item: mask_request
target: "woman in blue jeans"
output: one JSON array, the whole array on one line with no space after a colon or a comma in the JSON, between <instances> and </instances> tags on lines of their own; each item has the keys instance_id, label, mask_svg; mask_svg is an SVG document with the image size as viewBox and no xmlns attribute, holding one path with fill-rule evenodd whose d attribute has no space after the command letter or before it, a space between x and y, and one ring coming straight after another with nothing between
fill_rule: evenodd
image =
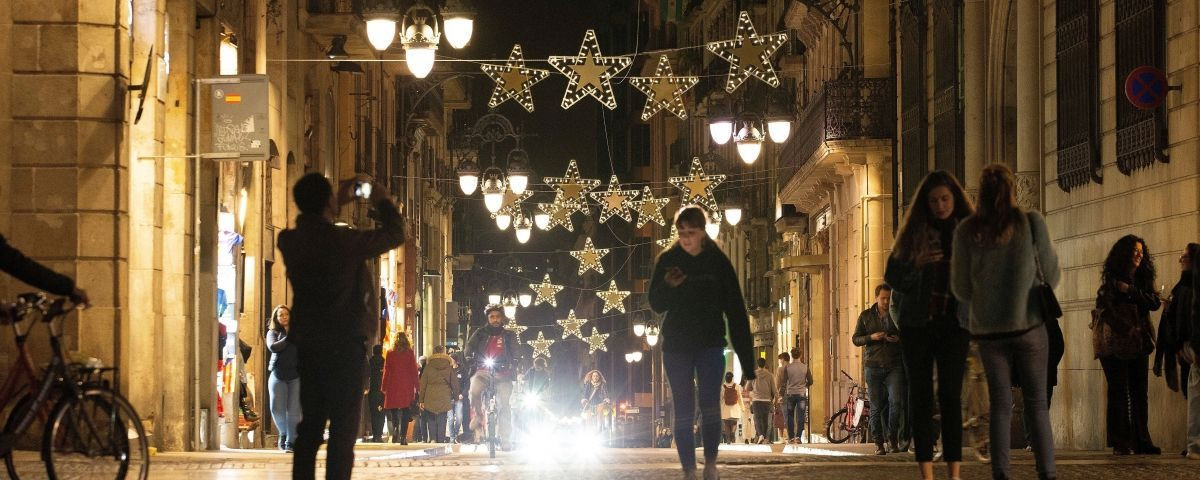
<instances>
[{"instance_id":1,"label":"woman in blue jeans","mask_svg":"<svg viewBox=\"0 0 1200 480\"><path fill-rule=\"evenodd\" d=\"M717 480L716 459L722 432L720 401L722 378L725 368L724 350L727 318L729 336L743 370L743 380L754 380L754 360L748 317L736 274L730 261L704 231L709 218L699 206L689 205L680 209L673 220L678 232L678 241L657 258L648 298L654 311L666 314L661 333L663 340L663 368L672 390L674 409L674 437L686 480L696 479L695 440L693 430L696 406L700 407L705 461L704 480Z\"/></svg>"},{"instance_id":2,"label":"woman in blue jeans","mask_svg":"<svg viewBox=\"0 0 1200 480\"><path fill-rule=\"evenodd\" d=\"M287 338L290 322L290 310L287 306L279 305L272 312L270 326L266 338L267 349L272 352L269 367L270 375L268 381L271 414L279 434L279 448L288 452L292 451L298 425L301 419L297 347L289 343Z\"/></svg>"},{"instance_id":3,"label":"woman in blue jeans","mask_svg":"<svg viewBox=\"0 0 1200 480\"><path fill-rule=\"evenodd\" d=\"M1010 478L1009 460L1012 408L1012 379L1016 373L1021 379L1025 407L1033 428L1030 433L1039 480L1053 479L1056 475L1053 438L1048 416L1047 385L1049 342L1047 324L1052 316L1044 311L1038 287L1044 284L1052 287L1060 280L1058 261L1042 217L1037 212L1027 212L1017 207L1013 175L1009 168L1001 164L992 164L983 169L980 187L978 211L961 222L955 233L951 273L953 294L959 299L970 304L969 330L978 343L980 356L986 371L990 404L990 443L992 447L992 478L999 480Z\"/></svg>"}]
</instances>

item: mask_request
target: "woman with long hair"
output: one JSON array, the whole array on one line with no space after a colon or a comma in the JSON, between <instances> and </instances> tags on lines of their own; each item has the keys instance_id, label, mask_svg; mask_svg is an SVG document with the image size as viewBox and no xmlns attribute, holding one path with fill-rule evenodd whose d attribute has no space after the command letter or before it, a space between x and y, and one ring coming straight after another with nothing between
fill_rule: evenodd
<instances>
[{"instance_id":1,"label":"woman with long hair","mask_svg":"<svg viewBox=\"0 0 1200 480\"><path fill-rule=\"evenodd\" d=\"M384 408L387 414L392 436L392 442L407 445L408 424L416 417L416 401L418 390L418 365L406 332L397 332L391 349L385 357L382 384L384 395Z\"/></svg>"},{"instance_id":2,"label":"woman with long hair","mask_svg":"<svg viewBox=\"0 0 1200 480\"><path fill-rule=\"evenodd\" d=\"M1158 328L1158 334L1153 371L1156 376L1164 376L1169 389L1182 392L1188 402L1187 427L1187 447L1182 453L1189 458L1200 460L1200 370L1195 363L1196 358L1193 346L1199 344L1192 340L1197 337L1197 321L1195 309L1197 263L1200 259L1200 243L1188 243L1178 260L1181 268L1180 280L1172 287L1170 295L1164 305Z\"/></svg>"},{"instance_id":3,"label":"woman with long hair","mask_svg":"<svg viewBox=\"0 0 1200 480\"><path fill-rule=\"evenodd\" d=\"M892 304L898 315L895 320L899 326L903 359L909 380L909 399L916 458L923 479L933 479L933 449L937 435L934 417L934 392L933 375L935 362L937 367L937 401L941 414L941 435L950 479L960 477L962 453L961 390L970 337L962 325L964 315L950 290L950 264L953 254L954 231L960 221L974 212L957 178L945 171L935 171L925 177L913 197L887 263L884 281L893 288Z\"/></svg>"},{"instance_id":4,"label":"woman with long hair","mask_svg":"<svg viewBox=\"0 0 1200 480\"><path fill-rule=\"evenodd\" d=\"M1148 374L1150 349L1127 357L1108 355L1099 357L1107 382L1107 403L1106 418L1108 441L1115 455L1144 454L1161 455L1161 449L1153 444L1148 428ZM1111 249L1104 263L1096 304L1097 309L1112 308L1122 304L1136 305L1137 319L1129 319L1149 327L1149 312L1159 310L1162 301L1155 288L1156 272L1149 250L1143 239L1134 235L1126 235L1118 240Z\"/></svg>"},{"instance_id":5,"label":"woman with long hair","mask_svg":"<svg viewBox=\"0 0 1200 480\"><path fill-rule=\"evenodd\" d=\"M693 429L697 404L702 416L701 429L705 459L704 480L716 480L718 476L716 461L722 432L720 389L725 366L726 329L733 348L742 366L743 380L755 379L754 358L748 317L735 270L727 257L705 232L708 216L699 206L687 205L677 212L673 222L679 236L676 243L661 253L657 259L649 290L649 300L653 311L666 314L661 330L664 371L674 397L674 437L685 479L696 479L695 436Z\"/></svg>"},{"instance_id":6,"label":"woman with long hair","mask_svg":"<svg viewBox=\"0 0 1200 480\"><path fill-rule=\"evenodd\" d=\"M272 310L269 327L266 337L266 345L271 354L268 369L270 373L268 380L268 387L270 395L270 408L273 421L279 433L278 448L291 453L297 433L297 427L301 419L300 388L297 347L291 344L287 339L290 328L290 308L284 305L278 305Z\"/></svg>"},{"instance_id":7,"label":"woman with long hair","mask_svg":"<svg viewBox=\"0 0 1200 480\"><path fill-rule=\"evenodd\" d=\"M1044 221L1039 213L1023 211L1017 205L1012 171L1002 164L992 164L984 169L981 177L978 210L959 224L955 233L951 274L954 297L970 305L969 330L977 341L981 359L986 371L990 404L990 445L996 446L992 452L992 478L1009 479L1012 404L1013 374L1021 378L1026 415L1032 419L1031 436L1039 480L1056 478L1053 438L1048 416L1047 383L1049 350L1048 321L1038 289L1043 282L1051 287L1059 281L1058 261Z\"/></svg>"},{"instance_id":8,"label":"woman with long hair","mask_svg":"<svg viewBox=\"0 0 1200 480\"><path fill-rule=\"evenodd\" d=\"M580 402L584 418L594 423L598 429L603 429L604 409L611 401L608 393L606 380L599 370L592 369L584 375L581 387Z\"/></svg>"}]
</instances>

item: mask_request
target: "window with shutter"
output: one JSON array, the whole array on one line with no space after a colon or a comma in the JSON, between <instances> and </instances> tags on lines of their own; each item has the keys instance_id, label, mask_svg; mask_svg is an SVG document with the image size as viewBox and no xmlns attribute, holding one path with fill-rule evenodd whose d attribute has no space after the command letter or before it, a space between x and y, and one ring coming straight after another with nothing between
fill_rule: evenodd
<instances>
[{"instance_id":1,"label":"window with shutter","mask_svg":"<svg viewBox=\"0 0 1200 480\"><path fill-rule=\"evenodd\" d=\"M1098 49L1098 0L1060 0L1056 7L1056 50L1057 154L1058 185L1066 192L1093 181L1100 183L1099 118Z\"/></svg>"}]
</instances>

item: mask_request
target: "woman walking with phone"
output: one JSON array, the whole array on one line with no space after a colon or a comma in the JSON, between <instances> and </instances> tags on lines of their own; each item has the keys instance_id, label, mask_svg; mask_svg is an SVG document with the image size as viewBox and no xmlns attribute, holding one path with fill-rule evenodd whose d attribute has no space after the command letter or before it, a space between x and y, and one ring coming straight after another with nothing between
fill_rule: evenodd
<instances>
[{"instance_id":1,"label":"woman walking with phone","mask_svg":"<svg viewBox=\"0 0 1200 480\"><path fill-rule=\"evenodd\" d=\"M885 282L893 288L893 304L897 310L903 360L909 379L909 403L917 461L923 480L933 480L933 449L936 438L934 415L934 391L933 376L935 362L937 367L937 404L940 408L944 456L951 480L960 478L962 453L961 391L970 334L962 327L959 303L950 292L950 263L953 253L953 235L958 222L974 212L956 177L945 171L935 171L926 176L912 199L903 225L895 242L885 273Z\"/></svg>"}]
</instances>

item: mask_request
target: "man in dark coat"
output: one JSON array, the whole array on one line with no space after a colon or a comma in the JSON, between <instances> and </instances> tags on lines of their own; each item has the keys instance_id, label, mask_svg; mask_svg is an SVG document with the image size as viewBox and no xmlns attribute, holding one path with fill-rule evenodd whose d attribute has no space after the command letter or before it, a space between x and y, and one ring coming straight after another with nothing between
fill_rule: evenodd
<instances>
[{"instance_id":1,"label":"man in dark coat","mask_svg":"<svg viewBox=\"0 0 1200 480\"><path fill-rule=\"evenodd\" d=\"M503 327L504 314L498 305L489 305L486 310L488 324L474 330L469 338L465 347L466 358L476 367L476 372L471 376L469 395L472 408L471 429L477 436L481 418L484 414L482 407L485 403L482 398L483 391L489 386L494 389L499 413L498 431L502 447L506 450L511 449L512 435L511 399L517 359L518 340L515 333Z\"/></svg>"},{"instance_id":2,"label":"man in dark coat","mask_svg":"<svg viewBox=\"0 0 1200 480\"><path fill-rule=\"evenodd\" d=\"M373 183L369 199L380 227L374 230L355 230L334 225L340 206L353 200L354 180L342 181L336 197L329 181L319 174L311 173L299 179L293 188L294 199L301 212L297 217L295 228L281 232L277 241L294 294L290 337L298 348L303 420L299 423L293 465L293 479L314 479L316 457L328 421L329 441L327 460L327 479L350 479L354 459L353 449L360 418L367 342L375 337L375 321L367 303L372 286L367 261L399 246L404 240L403 221L387 190L382 186Z\"/></svg>"}]
</instances>

